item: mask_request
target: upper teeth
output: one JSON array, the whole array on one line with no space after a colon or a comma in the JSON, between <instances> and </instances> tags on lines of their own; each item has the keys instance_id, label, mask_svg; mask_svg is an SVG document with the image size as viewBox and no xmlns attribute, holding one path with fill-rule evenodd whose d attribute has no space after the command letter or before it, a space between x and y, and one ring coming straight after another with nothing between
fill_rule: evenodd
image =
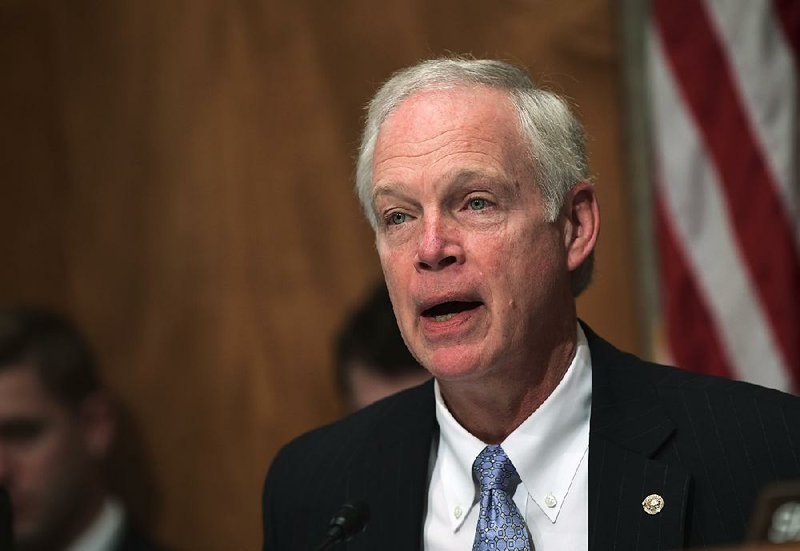
<instances>
[{"instance_id":1,"label":"upper teeth","mask_svg":"<svg viewBox=\"0 0 800 551\"><path fill-rule=\"evenodd\" d=\"M448 321L450 319L456 314L454 313L449 313L447 314L446 314L434 316L434 319L438 322Z\"/></svg>"}]
</instances>

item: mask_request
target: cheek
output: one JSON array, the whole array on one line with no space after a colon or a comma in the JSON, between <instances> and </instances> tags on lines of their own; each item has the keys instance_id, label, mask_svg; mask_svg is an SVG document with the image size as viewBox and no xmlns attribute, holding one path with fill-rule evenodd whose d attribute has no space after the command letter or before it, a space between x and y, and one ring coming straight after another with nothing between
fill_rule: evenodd
<instances>
[{"instance_id":1,"label":"cheek","mask_svg":"<svg viewBox=\"0 0 800 551\"><path fill-rule=\"evenodd\" d=\"M540 233L535 235L520 234L482 245L484 251L489 251L483 269L484 275L494 278L499 286L511 295L507 299L510 303L525 302L525 297L538 295L536 289L548 289L553 286L561 271L560 267L564 264L562 251L554 242L554 235Z\"/></svg>"},{"instance_id":2,"label":"cheek","mask_svg":"<svg viewBox=\"0 0 800 551\"><path fill-rule=\"evenodd\" d=\"M37 487L45 490L61 477L59 473L69 469L70 458L71 454L64 444L55 439L45 439L24 452L21 458L22 483L29 487Z\"/></svg>"},{"instance_id":3,"label":"cheek","mask_svg":"<svg viewBox=\"0 0 800 551\"><path fill-rule=\"evenodd\" d=\"M394 268L397 264L396 251L385 244L384 240L379 240L376 244L376 248L385 278L388 280Z\"/></svg>"},{"instance_id":4,"label":"cheek","mask_svg":"<svg viewBox=\"0 0 800 551\"><path fill-rule=\"evenodd\" d=\"M496 235L478 236L470 240L465 247L468 252L468 261L477 261L481 277L494 278L505 279L511 277L513 272L520 261L520 256L526 254L526 242L516 235Z\"/></svg>"},{"instance_id":5,"label":"cheek","mask_svg":"<svg viewBox=\"0 0 800 551\"><path fill-rule=\"evenodd\" d=\"M85 446L84 435L75 424L67 422L54 422L49 431L31 448L32 462L36 469L40 471L43 478L50 472L55 477L57 473L74 471L76 466L87 462L87 452Z\"/></svg>"},{"instance_id":6,"label":"cheek","mask_svg":"<svg viewBox=\"0 0 800 551\"><path fill-rule=\"evenodd\" d=\"M385 281L393 304L402 304L402 300L403 296L402 291L407 288L410 280L409 265L413 270L413 265L403 260L403 257L395 251L379 250L379 256Z\"/></svg>"}]
</instances>

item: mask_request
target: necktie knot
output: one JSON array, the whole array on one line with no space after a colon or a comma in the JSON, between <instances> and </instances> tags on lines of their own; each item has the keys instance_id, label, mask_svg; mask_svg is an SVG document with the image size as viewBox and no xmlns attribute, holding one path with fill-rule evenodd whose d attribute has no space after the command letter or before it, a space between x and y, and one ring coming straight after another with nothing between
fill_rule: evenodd
<instances>
[{"instance_id":1,"label":"necktie knot","mask_svg":"<svg viewBox=\"0 0 800 551\"><path fill-rule=\"evenodd\" d=\"M480 453L473 464L473 472L480 484L480 508L473 551L531 551L532 547L529 533L524 519L512 498L516 487L520 481L520 476L500 445L489 445Z\"/></svg>"},{"instance_id":2,"label":"necktie knot","mask_svg":"<svg viewBox=\"0 0 800 551\"><path fill-rule=\"evenodd\" d=\"M520 482L520 478L514 466L500 445L489 445L478 455L473 464L473 471L480 485L481 493L497 489L506 492L509 496L513 495L515 489Z\"/></svg>"}]
</instances>

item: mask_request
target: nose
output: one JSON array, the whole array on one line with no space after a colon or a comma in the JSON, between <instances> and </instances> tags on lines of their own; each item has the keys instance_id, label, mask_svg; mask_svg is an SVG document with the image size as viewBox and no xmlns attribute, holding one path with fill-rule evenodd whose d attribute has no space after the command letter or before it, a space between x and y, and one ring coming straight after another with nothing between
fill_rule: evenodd
<instances>
[{"instance_id":1,"label":"nose","mask_svg":"<svg viewBox=\"0 0 800 551\"><path fill-rule=\"evenodd\" d=\"M417 271L439 271L455 264L463 264L465 257L460 237L460 233L453 223L439 216L430 216L423 220L422 231L419 239L415 263Z\"/></svg>"}]
</instances>

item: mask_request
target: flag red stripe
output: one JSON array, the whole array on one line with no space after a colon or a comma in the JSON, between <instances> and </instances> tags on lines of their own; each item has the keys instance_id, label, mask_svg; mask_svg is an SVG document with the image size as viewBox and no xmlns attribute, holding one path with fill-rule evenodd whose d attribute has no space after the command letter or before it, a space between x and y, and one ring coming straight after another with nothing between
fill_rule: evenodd
<instances>
[{"instance_id":1,"label":"flag red stripe","mask_svg":"<svg viewBox=\"0 0 800 551\"><path fill-rule=\"evenodd\" d=\"M719 173L729 214L740 249L782 355L796 385L800 382L800 311L797 307L800 284L800 262L795 247L793 233L766 163L750 131L724 51L717 39L707 13L698 1L687 0L656 0L654 8L655 21L661 32L665 53L688 108L697 124L708 150Z\"/></svg>"},{"instance_id":2,"label":"flag red stripe","mask_svg":"<svg viewBox=\"0 0 800 551\"><path fill-rule=\"evenodd\" d=\"M796 0L773 0L774 10L783 29L784 35L787 42L793 50L794 61L796 68L800 63L800 3Z\"/></svg>"},{"instance_id":3,"label":"flag red stripe","mask_svg":"<svg viewBox=\"0 0 800 551\"><path fill-rule=\"evenodd\" d=\"M670 349L677 365L703 373L733 378L734 374L713 320L689 266L666 212L665 202L660 193L656 190L655 213L655 230L659 251L659 272L661 276L661 288L663 300L663 315L666 328L666 334Z\"/></svg>"}]
</instances>

